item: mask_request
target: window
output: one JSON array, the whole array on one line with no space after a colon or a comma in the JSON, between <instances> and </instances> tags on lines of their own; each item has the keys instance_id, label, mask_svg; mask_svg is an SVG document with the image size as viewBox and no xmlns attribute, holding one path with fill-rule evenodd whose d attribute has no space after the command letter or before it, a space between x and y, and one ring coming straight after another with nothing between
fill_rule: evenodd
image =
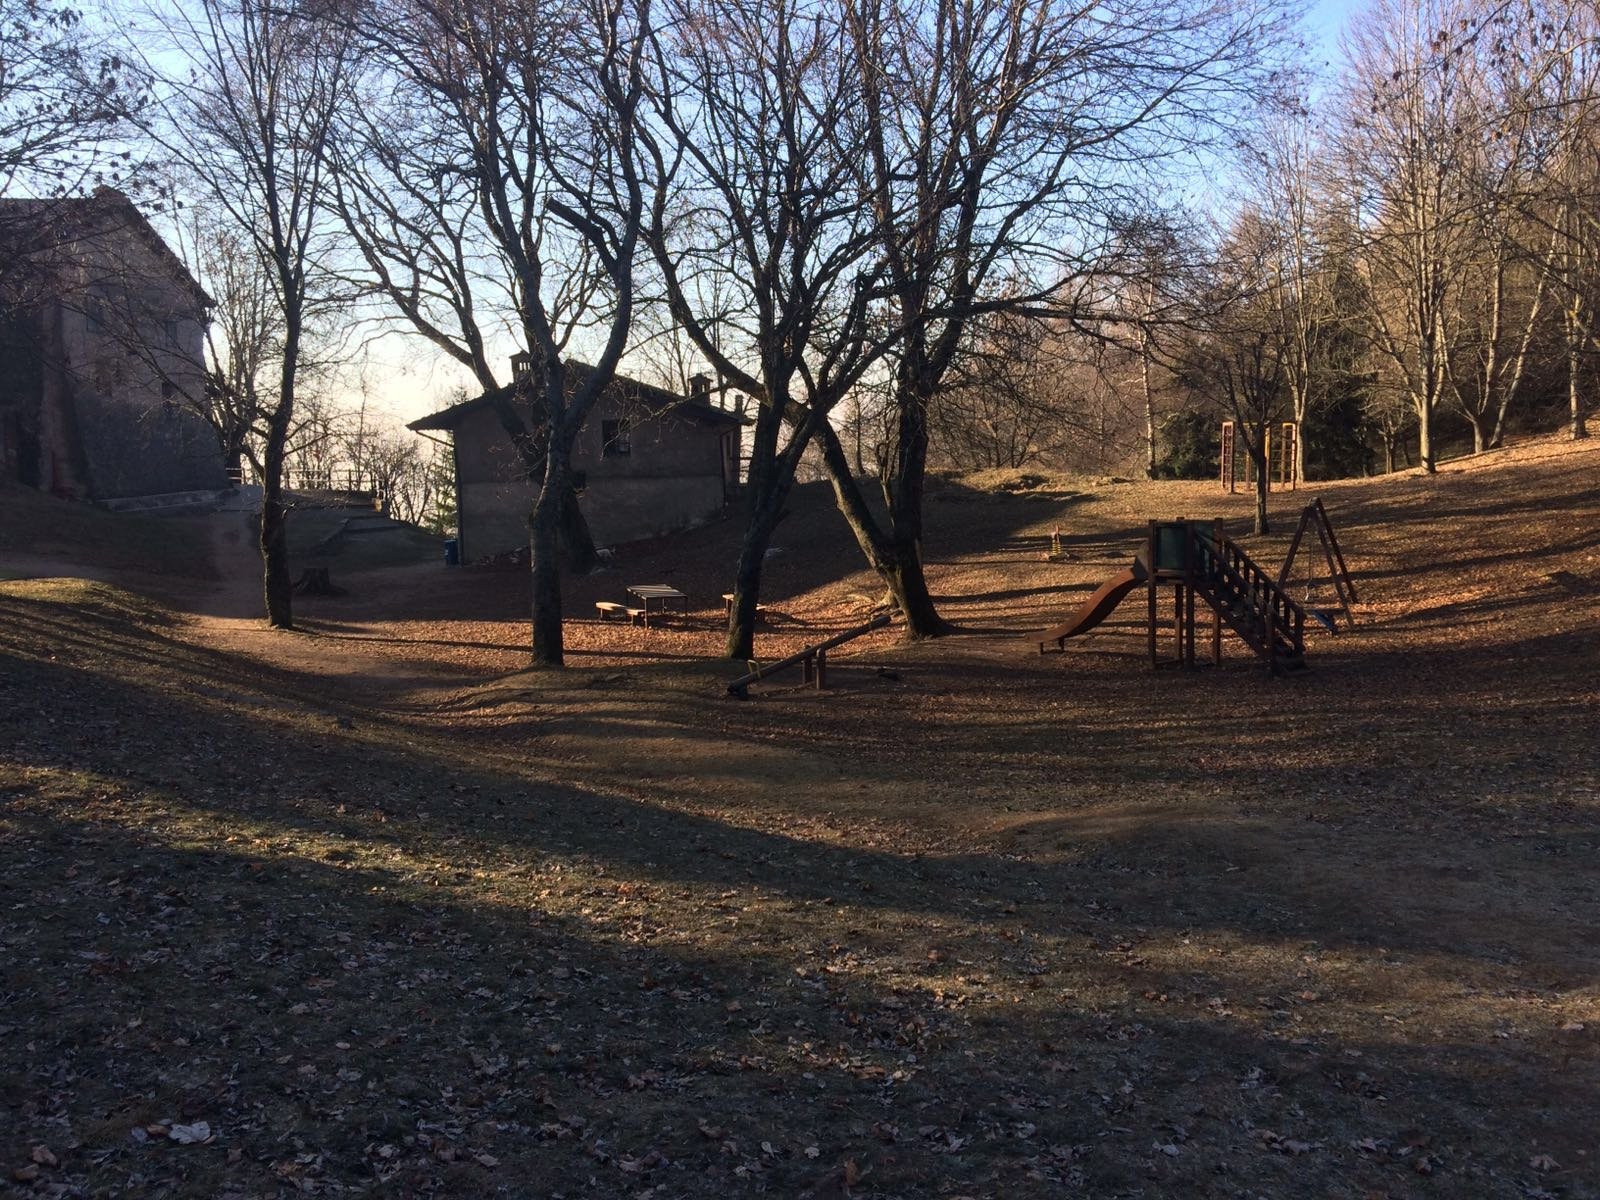
<instances>
[{"instance_id":1,"label":"window","mask_svg":"<svg viewBox=\"0 0 1600 1200\"><path fill-rule=\"evenodd\" d=\"M617 457L630 455L631 451L630 431L627 422L620 420L604 420L602 424L602 457Z\"/></svg>"}]
</instances>

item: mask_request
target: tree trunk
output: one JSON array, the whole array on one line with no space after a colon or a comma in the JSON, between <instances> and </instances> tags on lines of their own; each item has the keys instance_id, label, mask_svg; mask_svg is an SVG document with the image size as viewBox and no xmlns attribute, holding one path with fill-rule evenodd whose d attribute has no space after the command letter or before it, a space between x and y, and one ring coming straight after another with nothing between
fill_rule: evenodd
<instances>
[{"instance_id":1,"label":"tree trunk","mask_svg":"<svg viewBox=\"0 0 1600 1200\"><path fill-rule=\"evenodd\" d=\"M746 492L750 509L736 569L725 649L728 658L747 661L753 654L755 627L764 560L773 533L783 516L785 503L793 483L793 469L805 447L792 439L810 440L805 429L795 430L785 455L778 452L778 441L784 425L785 397L759 405L752 437Z\"/></svg>"},{"instance_id":2,"label":"tree trunk","mask_svg":"<svg viewBox=\"0 0 1600 1200\"><path fill-rule=\"evenodd\" d=\"M1268 500L1270 484L1270 473L1267 468L1265 457L1265 447L1258 441L1257 446L1251 450L1251 456L1256 465L1254 534L1263 535L1269 533L1268 516Z\"/></svg>"},{"instance_id":3,"label":"tree trunk","mask_svg":"<svg viewBox=\"0 0 1600 1200\"><path fill-rule=\"evenodd\" d=\"M1385 464L1384 469L1385 474L1394 474L1396 467L1396 435L1392 433L1383 433L1382 438Z\"/></svg>"},{"instance_id":4,"label":"tree trunk","mask_svg":"<svg viewBox=\"0 0 1600 1200\"><path fill-rule=\"evenodd\" d=\"M957 628L939 615L927 586L921 555L920 518L923 488L920 471L913 485L909 481L896 488L886 487L890 508L890 530L883 530L868 506L855 479L850 475L842 446L831 427L819 431L824 458L837 503L868 562L891 593L905 621L904 639L917 640L953 633Z\"/></svg>"},{"instance_id":5,"label":"tree trunk","mask_svg":"<svg viewBox=\"0 0 1600 1200\"><path fill-rule=\"evenodd\" d=\"M1293 477L1297 485L1304 484L1306 480L1306 419L1309 408L1309 402L1303 388L1296 392L1291 401L1292 415L1295 426L1293 453Z\"/></svg>"},{"instance_id":6,"label":"tree trunk","mask_svg":"<svg viewBox=\"0 0 1600 1200\"><path fill-rule=\"evenodd\" d=\"M566 449L562 439L551 436L544 479L529 517L529 535L532 613L532 657L534 667L560 667L564 665L564 649L560 562L559 556L564 513L570 506L563 500L570 495Z\"/></svg>"},{"instance_id":7,"label":"tree trunk","mask_svg":"<svg viewBox=\"0 0 1600 1200\"><path fill-rule=\"evenodd\" d=\"M259 546L263 565L263 583L266 615L269 626L284 629L293 629L292 589L287 542L287 512L282 490L283 452L281 443L273 450L273 440L269 438L264 464Z\"/></svg>"},{"instance_id":8,"label":"tree trunk","mask_svg":"<svg viewBox=\"0 0 1600 1200\"><path fill-rule=\"evenodd\" d=\"M934 388L930 379L918 388L911 379L900 384L914 393L899 404L896 443L885 477L885 490L891 525L891 571L883 578L898 602L905 621L904 639L917 640L950 634L956 628L938 614L927 586L922 553L923 515L928 438L927 415Z\"/></svg>"},{"instance_id":9,"label":"tree trunk","mask_svg":"<svg viewBox=\"0 0 1600 1200\"><path fill-rule=\"evenodd\" d=\"M1571 440L1583 440L1589 436L1582 400L1580 385L1580 359L1578 351L1578 330L1572 329L1568 331L1567 354L1570 430Z\"/></svg>"},{"instance_id":10,"label":"tree trunk","mask_svg":"<svg viewBox=\"0 0 1600 1200\"><path fill-rule=\"evenodd\" d=\"M559 536L560 544L565 553L567 566L574 574L583 575L591 573L598 565L599 559L590 529L582 512L569 475L567 484L562 488L562 502L559 517Z\"/></svg>"},{"instance_id":11,"label":"tree trunk","mask_svg":"<svg viewBox=\"0 0 1600 1200\"><path fill-rule=\"evenodd\" d=\"M1463 413L1468 422L1473 434L1473 455L1482 455L1489 447L1489 440L1487 435L1483 416L1469 407L1464 406Z\"/></svg>"},{"instance_id":12,"label":"tree trunk","mask_svg":"<svg viewBox=\"0 0 1600 1200\"><path fill-rule=\"evenodd\" d=\"M737 660L750 660L754 653L754 634L764 561L773 533L782 517L782 505L787 493L786 487L782 495L763 505L759 497L752 496L752 507L737 562L725 649L727 657Z\"/></svg>"},{"instance_id":13,"label":"tree trunk","mask_svg":"<svg viewBox=\"0 0 1600 1200\"><path fill-rule=\"evenodd\" d=\"M283 500L283 469L294 412L300 330L300 315L297 306L288 305L285 314L286 334L280 372L278 404L269 414L263 456L263 497L261 513L260 543L264 572L264 595L269 627L293 629L292 590L287 539L287 510Z\"/></svg>"},{"instance_id":14,"label":"tree trunk","mask_svg":"<svg viewBox=\"0 0 1600 1200\"><path fill-rule=\"evenodd\" d=\"M1437 473L1434 456L1432 422L1433 411L1431 403L1425 403L1417 407L1418 427L1418 456L1426 473L1431 474Z\"/></svg>"},{"instance_id":15,"label":"tree trunk","mask_svg":"<svg viewBox=\"0 0 1600 1200\"><path fill-rule=\"evenodd\" d=\"M1154 395L1150 379L1150 366L1148 345L1141 344L1141 378L1145 407L1146 429L1146 471L1147 479L1153 480L1157 478L1158 458L1157 418Z\"/></svg>"}]
</instances>

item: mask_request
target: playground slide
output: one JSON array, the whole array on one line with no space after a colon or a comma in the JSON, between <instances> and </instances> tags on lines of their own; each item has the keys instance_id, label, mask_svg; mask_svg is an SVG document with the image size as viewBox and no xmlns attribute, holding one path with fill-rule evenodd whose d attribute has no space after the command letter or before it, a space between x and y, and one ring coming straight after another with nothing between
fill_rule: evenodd
<instances>
[{"instance_id":1,"label":"playground slide","mask_svg":"<svg viewBox=\"0 0 1600 1200\"><path fill-rule=\"evenodd\" d=\"M1083 634L1093 629L1115 609L1131 590L1146 581L1147 573L1142 563L1137 561L1133 565L1104 583L1084 603L1069 621L1040 632L1035 638L1042 651L1046 642L1055 641L1059 648L1063 646L1065 639Z\"/></svg>"}]
</instances>

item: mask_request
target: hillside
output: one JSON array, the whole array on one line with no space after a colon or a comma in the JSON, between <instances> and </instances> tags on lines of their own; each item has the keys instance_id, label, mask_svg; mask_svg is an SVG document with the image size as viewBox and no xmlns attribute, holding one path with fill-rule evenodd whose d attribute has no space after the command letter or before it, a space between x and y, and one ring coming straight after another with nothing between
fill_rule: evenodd
<instances>
[{"instance_id":1,"label":"hillside","mask_svg":"<svg viewBox=\"0 0 1600 1200\"><path fill-rule=\"evenodd\" d=\"M1313 641L1310 671L1275 682L1234 642L1220 670L1151 673L1138 600L1062 654L1039 655L1023 638L1129 562L1149 517L1220 515L1241 531L1250 502L1201 484L950 480L930 498L927 545L944 611L974 633L910 646L876 635L833 664L825 694L781 677L746 704L721 694L737 665L718 660L720 601L738 532L731 522L619 550L615 570L569 583L573 670L525 673L526 581L518 574L417 564L335 572L348 595L303 602L304 633L260 630L246 537L220 525L161 523L191 571L186 586L152 591L107 534L55 533L48 561L83 577L0 582L0 988L0 1166L23 1194L288 1195L364 1191L398 1195L789 1196L1590 1196L1600 1191L1600 1001L1592 863L1600 844L1600 446L1545 441L1418 475L1319 486L1357 576L1359 629ZM770 569L764 658L851 623L875 588L821 487L798 492ZM690 618L650 631L589 620L593 602L640 581L676 583L694 600ZM1274 498L1275 534L1246 543L1273 564L1308 493ZM15 544L0 544L0 576L29 572ZM1045 561L1058 527L1069 559Z\"/></svg>"}]
</instances>

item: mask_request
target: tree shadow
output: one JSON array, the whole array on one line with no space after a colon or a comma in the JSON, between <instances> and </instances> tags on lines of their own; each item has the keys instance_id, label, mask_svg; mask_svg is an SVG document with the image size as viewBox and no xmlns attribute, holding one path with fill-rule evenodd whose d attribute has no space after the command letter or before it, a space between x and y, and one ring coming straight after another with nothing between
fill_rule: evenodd
<instances>
[{"instance_id":1,"label":"tree shadow","mask_svg":"<svg viewBox=\"0 0 1600 1200\"><path fill-rule=\"evenodd\" d=\"M10 942L30 948L7 976L6 1020L21 1023L38 1064L70 1056L70 1079L41 1075L7 1091L19 1131L42 1110L67 1115L106 1170L160 1171L126 1130L162 1118L214 1121L243 1160L213 1155L188 1167L191 1194L219 1194L228 1180L360 1184L393 1146L394 1185L463 1194L481 1185L479 1153L515 1165L542 1189L627 1187L648 1151L666 1144L704 1194L800 1193L844 1154L859 1154L881 1195L917 1194L936 1182L1022 1194L1069 1185L1104 1192L1207 1188L1219 1165L1254 1190L1413 1189L1418 1153L1439 1158L1429 1169L1487 1195L1524 1176L1529 1145L1573 1163L1597 1112L1592 1072L1529 1031L1516 1046L1448 1034L1384 1037L1321 1014L1355 962L1381 957L1444 989L1472 971L1513 987L1524 971L1586 987L1573 965L1596 915L1593 895L1550 906L1538 841L1498 850L1487 877L1462 876L1445 851L1461 826L1424 846L1385 823L1337 833L1295 811L1264 808L1243 820L1172 803L1023 820L1019 833L1066 844L1051 857L964 848L904 850L808 835L801 820L770 829L663 803L452 757L448 735L413 745L314 734L176 692L8 654L6 688L34 703L5 705L7 837L24 851L4 883ZM1185 794L1216 780L1214 729L1141 729L1128 721L1073 733L1076 761L1137 794L1163 780ZM1372 890L1369 877L1421 872L1438 900L1416 912ZM1227 777L1239 796L1272 796L1271 742ZM1516 894L1528 890L1500 920L1526 936L1473 939L1464 915ZM1164 745L1159 777L1128 776L1126 748L1134 736ZM123 729L160 728L160 739L63 737L66 728ZM1382 991L1349 1005L1429 1021ZM802 1142L774 1130L795 1116L796 1094L813 1098ZM1306 957L1329 959L1326 982L1293 974ZM278 1149L296 1136L319 1149L305 1162ZM1501 1141L1485 1142L1480 1114L1493 1105ZM946 757L994 739L978 727ZM1225 951L1212 959L1183 950L1191 940ZM813 1138L829 1150L819 1165L802 1153ZM1262 955L1287 944L1289 968Z\"/></svg>"}]
</instances>

